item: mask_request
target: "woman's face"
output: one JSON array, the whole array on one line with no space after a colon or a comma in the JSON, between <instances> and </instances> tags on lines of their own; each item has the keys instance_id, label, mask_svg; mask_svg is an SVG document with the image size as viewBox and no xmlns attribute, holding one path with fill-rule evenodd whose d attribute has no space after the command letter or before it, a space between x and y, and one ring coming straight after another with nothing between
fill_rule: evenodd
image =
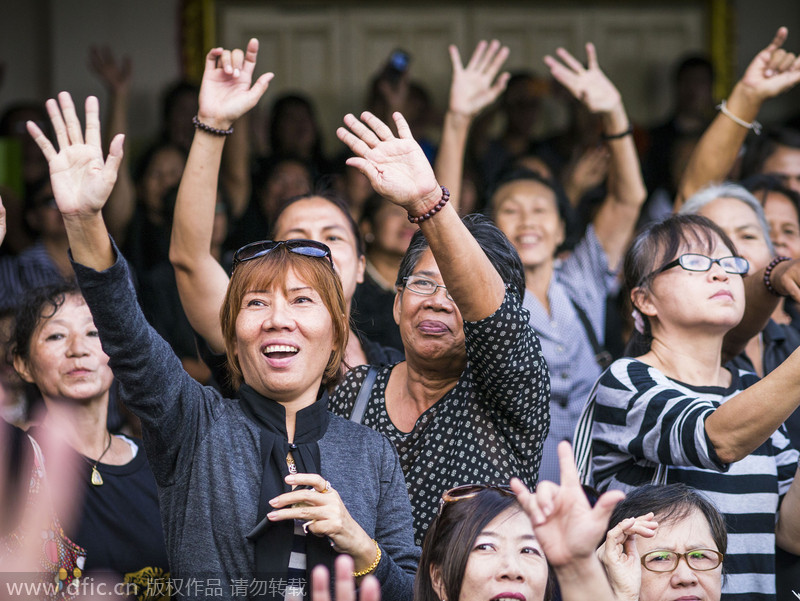
<instances>
[{"instance_id":1,"label":"woman's face","mask_svg":"<svg viewBox=\"0 0 800 601\"><path fill-rule=\"evenodd\" d=\"M634 291L635 304L645 315L656 318L653 323L654 335L658 336L658 330L693 332L699 327L709 327L717 333L725 333L739 323L743 315L745 302L743 276L728 273L717 263L713 263L710 269L704 272L688 271L677 265L658 274L653 278L648 292L640 294ZM679 256L686 253L694 253L708 256L716 259L733 255L717 235L711 252L702 244L697 243L686 246L679 251Z\"/></svg>"},{"instance_id":2,"label":"woman's face","mask_svg":"<svg viewBox=\"0 0 800 601\"><path fill-rule=\"evenodd\" d=\"M364 270L364 258L358 256L356 238L350 226L348 219L336 205L321 197L311 197L293 203L282 212L276 224L274 235L275 240L302 239L309 239L324 243L330 247L335 270L341 279L345 301L349 306L357 284L363 282Z\"/></svg>"},{"instance_id":3,"label":"woman's face","mask_svg":"<svg viewBox=\"0 0 800 601\"><path fill-rule=\"evenodd\" d=\"M641 580L640 601L670 601L680 599L692 599L698 601L719 601L721 594L721 575L722 565L710 571L696 571L690 568L684 558L680 558L676 569L671 572L653 572L643 568L641 572ZM659 526L653 538L636 537L636 546L640 557L651 551L665 550L683 553L695 549L708 549L720 551L714 541L708 521L700 511L695 509L689 516L672 522L661 522L656 515Z\"/></svg>"},{"instance_id":4,"label":"woman's face","mask_svg":"<svg viewBox=\"0 0 800 601\"><path fill-rule=\"evenodd\" d=\"M766 194L764 205L765 215L770 228L770 234L776 254L786 256L795 259L800 258L800 218L794 205L791 200L779 192L771 191Z\"/></svg>"},{"instance_id":5,"label":"woman's face","mask_svg":"<svg viewBox=\"0 0 800 601\"><path fill-rule=\"evenodd\" d=\"M459 601L489 601L501 599L516 599L520 601L543 601L548 578L548 567L541 547L535 537L529 520L525 513L511 507L493 519L476 538L468 559L463 580Z\"/></svg>"},{"instance_id":6,"label":"woman's face","mask_svg":"<svg viewBox=\"0 0 800 601\"><path fill-rule=\"evenodd\" d=\"M36 384L45 399L53 401L73 401L78 402L96 400L107 394L114 377L108 365L108 357L102 350L99 337L88 307L82 297L77 295L67 295L64 302L52 317L41 320L31 339L29 357L27 361L15 357L15 368L26 381Z\"/></svg>"},{"instance_id":7,"label":"woman's face","mask_svg":"<svg viewBox=\"0 0 800 601\"><path fill-rule=\"evenodd\" d=\"M418 227L408 221L406 210L390 202L386 201L376 214L371 232L374 237L373 247L383 252L402 257L407 250L411 239Z\"/></svg>"},{"instance_id":8,"label":"woman's face","mask_svg":"<svg viewBox=\"0 0 800 601\"><path fill-rule=\"evenodd\" d=\"M522 180L509 183L499 188L492 199L495 216L495 222L516 248L526 269L535 268L552 262L557 248L565 239L564 225L559 215L555 193L547 186L537 181L529 180Z\"/></svg>"},{"instance_id":9,"label":"woman's face","mask_svg":"<svg viewBox=\"0 0 800 601\"><path fill-rule=\"evenodd\" d=\"M280 402L290 402L302 399L315 399L326 367L334 347L334 332L331 316L319 293L299 277L294 270L289 269L284 286L277 283L269 290L250 290L243 297L235 325L235 350L245 382L262 395Z\"/></svg>"},{"instance_id":10,"label":"woman's face","mask_svg":"<svg viewBox=\"0 0 800 601\"><path fill-rule=\"evenodd\" d=\"M405 288L396 294L394 305L394 317L399 326L404 347L407 355L412 354L429 361L446 361L461 370L466 362L466 351L462 317L456 304L448 298L444 289L438 288L433 295L421 295ZM430 248L423 252L413 270L412 275L424 276L439 285L444 284L441 275Z\"/></svg>"},{"instance_id":11,"label":"woman's face","mask_svg":"<svg viewBox=\"0 0 800 601\"><path fill-rule=\"evenodd\" d=\"M185 158L176 148L165 147L154 154L144 173L142 185L143 194L142 199L148 212L159 213L163 210L163 199L168 191L179 184L185 165Z\"/></svg>"},{"instance_id":12,"label":"woman's face","mask_svg":"<svg viewBox=\"0 0 800 601\"><path fill-rule=\"evenodd\" d=\"M703 207L698 214L707 217L722 229L728 236L736 247L739 254L749 261L751 272L755 272L767 266L772 258L763 231L756 214L751 207L740 200L732 198L722 197L714 200Z\"/></svg>"}]
</instances>

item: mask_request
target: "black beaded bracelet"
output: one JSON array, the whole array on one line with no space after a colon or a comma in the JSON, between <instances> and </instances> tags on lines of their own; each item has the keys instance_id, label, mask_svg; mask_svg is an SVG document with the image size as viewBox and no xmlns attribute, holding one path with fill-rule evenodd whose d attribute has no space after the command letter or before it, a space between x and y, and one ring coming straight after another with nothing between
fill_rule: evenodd
<instances>
[{"instance_id":1,"label":"black beaded bracelet","mask_svg":"<svg viewBox=\"0 0 800 601\"><path fill-rule=\"evenodd\" d=\"M602 138L605 140L613 140L620 139L632 134L634 130L633 126L631 123L628 128L622 132L615 134L610 134L602 133Z\"/></svg>"},{"instance_id":2,"label":"black beaded bracelet","mask_svg":"<svg viewBox=\"0 0 800 601\"><path fill-rule=\"evenodd\" d=\"M441 210L447 203L450 199L450 191L444 186L440 186L442 190L442 196L440 201L428 211L421 215L413 218L409 213L408 219L411 223L418 224L430 218Z\"/></svg>"},{"instance_id":3,"label":"black beaded bracelet","mask_svg":"<svg viewBox=\"0 0 800 601\"><path fill-rule=\"evenodd\" d=\"M204 123L200 121L197 115L192 118L192 122L195 128L216 136L227 136L232 134L234 130L232 126L227 129L221 129L215 128Z\"/></svg>"},{"instance_id":4,"label":"black beaded bracelet","mask_svg":"<svg viewBox=\"0 0 800 601\"><path fill-rule=\"evenodd\" d=\"M775 289L771 283L771 274L775 266L782 262L791 260L791 258L784 256L776 256L768 265L765 269L763 279L765 286L770 293L776 296L784 297L788 295L781 294Z\"/></svg>"}]
</instances>

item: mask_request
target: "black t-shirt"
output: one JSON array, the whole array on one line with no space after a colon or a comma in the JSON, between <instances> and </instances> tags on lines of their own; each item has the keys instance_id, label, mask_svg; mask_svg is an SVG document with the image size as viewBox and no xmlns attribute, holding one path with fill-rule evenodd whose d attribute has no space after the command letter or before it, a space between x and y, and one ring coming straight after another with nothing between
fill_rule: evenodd
<instances>
[{"instance_id":1,"label":"black t-shirt","mask_svg":"<svg viewBox=\"0 0 800 601\"><path fill-rule=\"evenodd\" d=\"M84 456L75 467L77 479L84 484L84 499L77 530L67 524L63 525L67 535L87 552L84 573L111 572L119 576L121 581L139 584L142 588L138 595L140 599L147 599L144 593L150 578L168 578L169 568L155 482L141 440L130 438L138 448L136 456L126 465L108 465L101 462L96 466L103 480L102 486L95 486L90 483L93 460L90 464ZM160 587L154 586L150 591L156 591ZM36 437L35 428L31 434Z\"/></svg>"}]
</instances>

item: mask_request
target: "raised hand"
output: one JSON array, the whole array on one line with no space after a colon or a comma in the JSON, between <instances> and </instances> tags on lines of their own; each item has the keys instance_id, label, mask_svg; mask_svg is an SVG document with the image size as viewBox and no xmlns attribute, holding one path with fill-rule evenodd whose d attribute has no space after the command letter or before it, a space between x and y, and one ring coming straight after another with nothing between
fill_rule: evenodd
<instances>
[{"instance_id":1,"label":"raised hand","mask_svg":"<svg viewBox=\"0 0 800 601\"><path fill-rule=\"evenodd\" d=\"M496 100L506 87L509 77L509 73L505 72L498 77L498 73L509 54L508 48L500 45L497 39L488 44L485 40L478 43L466 67L463 66L458 48L454 45L448 46L453 68L453 73L450 93L449 110L457 114L473 117L486 107Z\"/></svg>"},{"instance_id":2,"label":"raised hand","mask_svg":"<svg viewBox=\"0 0 800 601\"><path fill-rule=\"evenodd\" d=\"M800 57L796 57L794 53L788 52L781 47L788 36L788 31L786 27L780 27L772 41L765 49L758 53L748 66L741 80L742 84L762 101L780 94L795 86L800 80Z\"/></svg>"},{"instance_id":3,"label":"raised hand","mask_svg":"<svg viewBox=\"0 0 800 601\"><path fill-rule=\"evenodd\" d=\"M519 502L531 520L536 537L541 543L549 564L556 568L566 566L575 561L589 557L595 553L596 546L604 536L609 517L615 505L625 497L622 491L610 491L603 494L592 509L581 486L571 447L568 442L561 442L558 447L561 486L549 481L540 482L535 493L531 493L519 479L512 479L511 486Z\"/></svg>"},{"instance_id":4,"label":"raised hand","mask_svg":"<svg viewBox=\"0 0 800 601\"><path fill-rule=\"evenodd\" d=\"M101 80L106 87L111 93L122 94L126 93L129 89L131 80L132 68L130 57L126 56L119 63L115 58L113 54L108 46L97 47L91 45L89 57L89 65L91 69Z\"/></svg>"},{"instance_id":5,"label":"raised hand","mask_svg":"<svg viewBox=\"0 0 800 601\"><path fill-rule=\"evenodd\" d=\"M653 512L642 516L624 519L608 531L605 542L597 550L598 557L606 569L612 589L619 601L638 601L641 582L641 566L640 559L636 545L636 536L653 537L659 524L653 520Z\"/></svg>"},{"instance_id":6,"label":"raised hand","mask_svg":"<svg viewBox=\"0 0 800 601\"><path fill-rule=\"evenodd\" d=\"M109 196L116 180L123 153L124 135L118 134L111 142L108 157L104 160L101 145L99 114L99 106L96 96L87 97L85 105L86 120L85 139L70 94L62 91L58 96L58 101L50 99L45 103L58 144L58 151L34 122L28 120L27 129L48 161L53 191L58 207L63 216L91 216L100 212Z\"/></svg>"},{"instance_id":7,"label":"raised hand","mask_svg":"<svg viewBox=\"0 0 800 601\"><path fill-rule=\"evenodd\" d=\"M586 51L588 63L586 68L564 48L559 48L555 51L561 61L556 59L549 55L544 56L544 62L549 68L552 76L569 90L571 94L583 104L593 113L608 113L621 104L621 96L614 84L609 80L599 67L595 48L592 43L586 43Z\"/></svg>"},{"instance_id":8,"label":"raised hand","mask_svg":"<svg viewBox=\"0 0 800 601\"><path fill-rule=\"evenodd\" d=\"M346 160L347 165L357 168L366 175L373 187L378 193L407 210L412 215L420 215L436 204L441 197L441 192L432 168L419 145L413 138L408 124L400 112L393 115L399 137L395 137L388 126L370 112L363 112L360 120L351 114L344 116L344 122L348 129L341 127L337 129L337 136L357 155Z\"/></svg>"},{"instance_id":9,"label":"raised hand","mask_svg":"<svg viewBox=\"0 0 800 601\"><path fill-rule=\"evenodd\" d=\"M207 55L199 97L198 119L207 125L221 129L227 129L241 116L253 108L267 89L270 81L274 77L274 73L265 73L252 83L258 51L258 41L254 38L249 41L245 52L240 49L228 50L221 48L213 48Z\"/></svg>"},{"instance_id":10,"label":"raised hand","mask_svg":"<svg viewBox=\"0 0 800 601\"><path fill-rule=\"evenodd\" d=\"M335 563L335 601L357 601L354 573L354 564L352 558L345 554L337 556ZM319 565L313 569L311 576L312 586L311 601L331 601L329 575L327 568L323 565ZM380 601L381 595L379 581L373 575L367 575L360 584L358 599L362 601Z\"/></svg>"}]
</instances>

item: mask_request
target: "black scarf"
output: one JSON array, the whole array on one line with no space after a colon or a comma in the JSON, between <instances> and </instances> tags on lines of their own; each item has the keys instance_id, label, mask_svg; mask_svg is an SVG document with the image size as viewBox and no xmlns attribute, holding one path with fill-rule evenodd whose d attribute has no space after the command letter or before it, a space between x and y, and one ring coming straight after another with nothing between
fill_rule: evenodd
<instances>
[{"instance_id":1,"label":"black scarf","mask_svg":"<svg viewBox=\"0 0 800 601\"><path fill-rule=\"evenodd\" d=\"M260 395L245 383L239 389L240 405L246 416L260 427L260 442L263 470L258 511L259 523L273 509L268 502L279 495L291 491L291 486L285 483L284 478L288 475L287 456L290 451L297 466L298 473L320 473L321 460L318 442L324 435L328 427L330 416L327 409L328 399L327 392L323 392L315 403L299 411L296 415L294 442L290 444L287 439L285 410L282 404ZM286 578L294 535L294 520L285 520L268 524L254 540L255 546L256 577L261 579ZM314 536L311 532L306 538L307 574L315 565L324 564L333 574L333 562L337 554L333 549L327 538ZM308 585L304 593L308 597Z\"/></svg>"}]
</instances>

